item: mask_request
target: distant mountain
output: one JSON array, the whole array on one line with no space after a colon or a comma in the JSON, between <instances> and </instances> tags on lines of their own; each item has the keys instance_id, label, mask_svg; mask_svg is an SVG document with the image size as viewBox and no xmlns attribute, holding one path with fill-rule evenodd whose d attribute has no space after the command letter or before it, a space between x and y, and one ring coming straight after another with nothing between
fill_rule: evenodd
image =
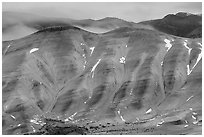
<instances>
[{"instance_id":1,"label":"distant mountain","mask_svg":"<svg viewBox=\"0 0 204 137\"><path fill-rule=\"evenodd\" d=\"M182 12L180 12L176 14L170 14L161 19L146 21L140 22L140 24L146 24L150 25L156 29L162 32L178 36L182 37L193 38L201 38L202 36L202 15L196 15L188 13Z\"/></svg>"},{"instance_id":2,"label":"distant mountain","mask_svg":"<svg viewBox=\"0 0 204 137\"><path fill-rule=\"evenodd\" d=\"M107 17L102 19L96 20L90 19L76 20L68 18L57 18L45 17L28 13L14 12L2 12L2 27L3 41L16 39L24 37L38 31L49 27L58 26L73 26L95 33L105 33L122 27L135 28L143 28L147 29L156 30L169 34L182 37L193 38L202 38L202 15L196 15L188 13L182 12L175 14L170 14L161 19L145 21L137 23L127 21L113 17Z\"/></svg>"},{"instance_id":3,"label":"distant mountain","mask_svg":"<svg viewBox=\"0 0 204 137\"><path fill-rule=\"evenodd\" d=\"M154 29L148 25L138 24L133 22L129 22L124 20L112 17L108 17L98 20L89 19L77 20L66 18L52 18L35 15L26 13L10 12L3 12L2 14L3 24L2 28L3 36L3 40L9 40L21 38L23 37L31 34L38 31L38 30L42 30L48 27L59 26L73 26L78 27L91 32L98 33L103 33L122 27L141 28Z\"/></svg>"},{"instance_id":4,"label":"distant mountain","mask_svg":"<svg viewBox=\"0 0 204 137\"><path fill-rule=\"evenodd\" d=\"M32 14L28 13L14 12L3 12L2 15L2 28L3 40L9 40L21 38L31 34L47 27L56 26L64 26L69 24L70 20L71 19L60 19L60 21L57 20L59 19L45 17Z\"/></svg>"}]
</instances>

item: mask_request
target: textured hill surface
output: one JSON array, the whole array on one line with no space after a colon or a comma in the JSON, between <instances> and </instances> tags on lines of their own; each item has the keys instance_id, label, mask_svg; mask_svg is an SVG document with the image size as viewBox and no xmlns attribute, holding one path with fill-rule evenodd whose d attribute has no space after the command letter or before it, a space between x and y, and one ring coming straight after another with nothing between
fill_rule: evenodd
<instances>
[{"instance_id":1,"label":"textured hill surface","mask_svg":"<svg viewBox=\"0 0 204 137\"><path fill-rule=\"evenodd\" d=\"M202 36L202 15L196 15L188 13L182 12L180 12L176 14L170 14L166 16L162 19L160 19L148 21L141 22L141 24L147 24L152 26L156 29L162 32L177 36L191 38L201 38Z\"/></svg>"},{"instance_id":2,"label":"textured hill surface","mask_svg":"<svg viewBox=\"0 0 204 137\"><path fill-rule=\"evenodd\" d=\"M91 33L75 27L69 26L65 27L57 27L44 29L21 39L3 42L2 53L2 58L3 88L2 92L3 114L3 134L201 134L202 118L202 59L201 54L202 46L201 39L190 39L173 36L147 29L139 29L124 27L102 34Z\"/></svg>"}]
</instances>

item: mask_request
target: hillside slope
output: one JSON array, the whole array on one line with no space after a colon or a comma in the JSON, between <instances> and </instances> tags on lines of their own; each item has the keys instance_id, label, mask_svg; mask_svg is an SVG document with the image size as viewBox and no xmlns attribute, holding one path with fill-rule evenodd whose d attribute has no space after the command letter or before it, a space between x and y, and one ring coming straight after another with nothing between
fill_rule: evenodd
<instances>
[{"instance_id":1,"label":"hillside slope","mask_svg":"<svg viewBox=\"0 0 204 137\"><path fill-rule=\"evenodd\" d=\"M202 108L202 59L201 54L202 46L201 39L191 39L178 37L147 29L121 28L102 34L97 34L88 32L73 26L65 27L53 27L42 30L21 39L3 42L2 61L2 68L3 78L2 82L3 127L3 134L113 134L201 134ZM49 121L53 121L51 125Z\"/></svg>"},{"instance_id":2,"label":"hillside slope","mask_svg":"<svg viewBox=\"0 0 204 137\"><path fill-rule=\"evenodd\" d=\"M146 21L140 22L140 24L147 24L152 26L156 29L162 32L173 35L182 37L193 38L201 38L202 36L202 15L197 15L181 12L180 12L176 14L170 14L161 19Z\"/></svg>"}]
</instances>

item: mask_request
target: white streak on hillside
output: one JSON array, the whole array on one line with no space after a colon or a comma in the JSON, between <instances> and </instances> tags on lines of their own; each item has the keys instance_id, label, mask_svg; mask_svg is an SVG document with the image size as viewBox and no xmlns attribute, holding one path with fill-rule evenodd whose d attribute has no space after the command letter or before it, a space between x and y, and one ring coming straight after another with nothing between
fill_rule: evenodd
<instances>
[{"instance_id":1,"label":"white streak on hillside","mask_svg":"<svg viewBox=\"0 0 204 137\"><path fill-rule=\"evenodd\" d=\"M66 122L71 120L72 121L75 119L73 118L77 113L76 111L74 114L64 120Z\"/></svg>"},{"instance_id":2,"label":"white streak on hillside","mask_svg":"<svg viewBox=\"0 0 204 137\"><path fill-rule=\"evenodd\" d=\"M187 40L185 40L183 45L184 45L185 48L189 50L188 51L189 57L192 49L193 48L189 48L187 45ZM192 70L191 71L188 63L187 68L187 75L189 75L190 74Z\"/></svg>"},{"instance_id":3,"label":"white streak on hillside","mask_svg":"<svg viewBox=\"0 0 204 137\"><path fill-rule=\"evenodd\" d=\"M194 68L200 60L202 57L202 51L198 56L197 60L195 64L192 69L194 69Z\"/></svg>"},{"instance_id":4,"label":"white streak on hillside","mask_svg":"<svg viewBox=\"0 0 204 137\"><path fill-rule=\"evenodd\" d=\"M185 101L187 102L192 98L195 96L191 96Z\"/></svg>"},{"instance_id":5,"label":"white streak on hillside","mask_svg":"<svg viewBox=\"0 0 204 137\"><path fill-rule=\"evenodd\" d=\"M198 44L202 47L202 45L203 44L199 43Z\"/></svg>"},{"instance_id":6,"label":"white streak on hillside","mask_svg":"<svg viewBox=\"0 0 204 137\"><path fill-rule=\"evenodd\" d=\"M192 49L193 48L189 48L187 45L187 40L185 40L183 45L188 49L188 53L190 56L190 53Z\"/></svg>"},{"instance_id":7,"label":"white streak on hillside","mask_svg":"<svg viewBox=\"0 0 204 137\"><path fill-rule=\"evenodd\" d=\"M147 114L153 111L152 110L151 108L147 110L146 113Z\"/></svg>"},{"instance_id":8,"label":"white streak on hillside","mask_svg":"<svg viewBox=\"0 0 204 137\"><path fill-rule=\"evenodd\" d=\"M30 53L32 53L40 49L36 48L34 48L30 50Z\"/></svg>"},{"instance_id":9,"label":"white streak on hillside","mask_svg":"<svg viewBox=\"0 0 204 137\"><path fill-rule=\"evenodd\" d=\"M191 71L189 65L187 65L187 75L189 75L190 74L192 70Z\"/></svg>"},{"instance_id":10,"label":"white streak on hillside","mask_svg":"<svg viewBox=\"0 0 204 137\"><path fill-rule=\"evenodd\" d=\"M161 66L163 66L163 61L161 61Z\"/></svg>"},{"instance_id":11,"label":"white streak on hillside","mask_svg":"<svg viewBox=\"0 0 204 137\"><path fill-rule=\"evenodd\" d=\"M196 66L198 62L199 62L202 57L202 49L201 52L198 56L196 63L194 65L190 71L189 66L188 64L187 67L189 70L188 75L191 73Z\"/></svg>"},{"instance_id":12,"label":"white streak on hillside","mask_svg":"<svg viewBox=\"0 0 204 137\"><path fill-rule=\"evenodd\" d=\"M91 52L91 56L93 52L95 48L95 47L90 47Z\"/></svg>"},{"instance_id":13,"label":"white streak on hillside","mask_svg":"<svg viewBox=\"0 0 204 137\"><path fill-rule=\"evenodd\" d=\"M125 57L121 57L120 59L120 63L125 64Z\"/></svg>"},{"instance_id":14,"label":"white streak on hillside","mask_svg":"<svg viewBox=\"0 0 204 137\"><path fill-rule=\"evenodd\" d=\"M42 126L46 124L47 123L45 123L38 118L34 117L34 119L31 119L30 122L36 124L37 125L41 125Z\"/></svg>"},{"instance_id":15,"label":"white streak on hillside","mask_svg":"<svg viewBox=\"0 0 204 137\"><path fill-rule=\"evenodd\" d=\"M167 39L164 39L165 44L166 43L165 47L168 48L167 51L173 46L170 44L171 41Z\"/></svg>"},{"instance_id":16,"label":"white streak on hillside","mask_svg":"<svg viewBox=\"0 0 204 137\"><path fill-rule=\"evenodd\" d=\"M69 117L69 119L73 120L73 118L77 113L76 111L74 114Z\"/></svg>"},{"instance_id":17,"label":"white streak on hillside","mask_svg":"<svg viewBox=\"0 0 204 137\"><path fill-rule=\"evenodd\" d=\"M120 113L120 110L118 110L118 115L120 116L121 120L125 122L125 120Z\"/></svg>"},{"instance_id":18,"label":"white streak on hillside","mask_svg":"<svg viewBox=\"0 0 204 137\"><path fill-rule=\"evenodd\" d=\"M10 43L6 48L3 54L5 55L10 47L11 45Z\"/></svg>"},{"instance_id":19,"label":"white streak on hillside","mask_svg":"<svg viewBox=\"0 0 204 137\"><path fill-rule=\"evenodd\" d=\"M94 71L98 64L100 63L101 59L99 59L95 65L93 67L91 71L92 73L92 79L94 76Z\"/></svg>"},{"instance_id":20,"label":"white streak on hillside","mask_svg":"<svg viewBox=\"0 0 204 137\"><path fill-rule=\"evenodd\" d=\"M12 115L10 115L12 118L16 120L16 118Z\"/></svg>"},{"instance_id":21,"label":"white streak on hillside","mask_svg":"<svg viewBox=\"0 0 204 137\"><path fill-rule=\"evenodd\" d=\"M162 119L161 120L156 126L158 127L162 125L165 121Z\"/></svg>"}]
</instances>

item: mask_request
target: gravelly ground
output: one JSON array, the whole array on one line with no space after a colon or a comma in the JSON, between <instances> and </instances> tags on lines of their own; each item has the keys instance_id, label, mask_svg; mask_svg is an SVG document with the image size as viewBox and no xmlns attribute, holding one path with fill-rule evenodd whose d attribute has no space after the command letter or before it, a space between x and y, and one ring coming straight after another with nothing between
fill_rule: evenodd
<instances>
[{"instance_id":1,"label":"gravelly ground","mask_svg":"<svg viewBox=\"0 0 204 137\"><path fill-rule=\"evenodd\" d=\"M144 127L143 123L128 123L117 125L109 123L105 125L100 124L97 126L90 124L88 124L81 126L76 125L72 124L66 124L62 122L56 121L50 121L45 124L39 131L32 133L27 133L27 135L137 135L135 134L142 135L149 135L147 134L154 135L152 134L159 135L175 135L196 134L202 134L201 131L201 127L202 129L201 123L202 121L199 122L198 125L190 125L185 127L182 123L178 121L173 122L164 124L161 126L154 126Z\"/></svg>"}]
</instances>

